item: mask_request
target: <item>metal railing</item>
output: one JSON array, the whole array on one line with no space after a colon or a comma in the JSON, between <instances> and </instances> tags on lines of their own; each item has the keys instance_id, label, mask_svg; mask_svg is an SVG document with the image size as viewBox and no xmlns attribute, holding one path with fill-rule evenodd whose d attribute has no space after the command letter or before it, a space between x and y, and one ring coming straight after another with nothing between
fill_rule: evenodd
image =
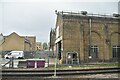
<instances>
[{"instance_id":1,"label":"metal railing","mask_svg":"<svg viewBox=\"0 0 120 80\"><path fill-rule=\"evenodd\" d=\"M95 14L91 13L87 13L87 11L74 12L70 11L72 12L68 11L56 11L56 14L67 15L82 16L92 16L99 17L112 18L117 18L114 16L115 14L104 14L94 13ZM118 15L120 14L116 14L117 15Z\"/></svg>"}]
</instances>

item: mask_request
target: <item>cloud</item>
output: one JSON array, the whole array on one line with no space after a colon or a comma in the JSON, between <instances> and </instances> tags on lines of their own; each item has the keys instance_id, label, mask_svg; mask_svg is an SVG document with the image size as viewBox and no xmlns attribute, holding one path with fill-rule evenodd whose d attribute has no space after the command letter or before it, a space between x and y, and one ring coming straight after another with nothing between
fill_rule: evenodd
<instances>
[{"instance_id":1,"label":"cloud","mask_svg":"<svg viewBox=\"0 0 120 80\"><path fill-rule=\"evenodd\" d=\"M117 12L117 3L115 2L72 2L73 0L70 0L70 2L67 2L68 0L64 2L63 0L59 2L58 0L53 0L53 2L48 2L50 1L45 0L46 1L45 3L44 0L41 0L1 0L3 1L0 6L0 17L3 17L1 18L0 19L0 25L2 28L2 30L0 26L0 30L3 34L5 34L9 35L13 30L21 35L35 35L37 37L37 41L48 42L49 34L50 30L55 27L56 21L56 17L55 10L66 11L80 12L81 10L85 10L89 12L96 13L100 13L105 14L103 13L108 13L112 14L113 12ZM40 2L41 1L42 1L44 2ZM76 1L78 0L75 0Z\"/></svg>"},{"instance_id":2,"label":"cloud","mask_svg":"<svg viewBox=\"0 0 120 80\"><path fill-rule=\"evenodd\" d=\"M113 0L115 1L111 0L0 0L3 2L118 2L120 0Z\"/></svg>"}]
</instances>

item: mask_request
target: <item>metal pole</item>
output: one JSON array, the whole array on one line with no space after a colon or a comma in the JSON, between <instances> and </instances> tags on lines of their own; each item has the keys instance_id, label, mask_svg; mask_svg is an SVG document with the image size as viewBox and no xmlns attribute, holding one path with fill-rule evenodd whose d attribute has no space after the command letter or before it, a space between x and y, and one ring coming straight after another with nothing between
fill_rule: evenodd
<instances>
[{"instance_id":1,"label":"metal pole","mask_svg":"<svg viewBox=\"0 0 120 80\"><path fill-rule=\"evenodd\" d=\"M91 43L91 18L89 19L90 27L90 45Z\"/></svg>"},{"instance_id":2,"label":"metal pole","mask_svg":"<svg viewBox=\"0 0 120 80\"><path fill-rule=\"evenodd\" d=\"M57 43L56 46L57 44L56 48L56 52L55 59L55 64L54 73L54 77L56 77L56 71L57 61L58 55L57 57L58 53L57 55L58 51L57 53L58 47Z\"/></svg>"},{"instance_id":3,"label":"metal pole","mask_svg":"<svg viewBox=\"0 0 120 80\"><path fill-rule=\"evenodd\" d=\"M15 58L11 57L10 60L9 67L12 68L14 67L14 64L13 59Z\"/></svg>"},{"instance_id":4,"label":"metal pole","mask_svg":"<svg viewBox=\"0 0 120 80\"><path fill-rule=\"evenodd\" d=\"M4 42L4 37L2 33L0 35L0 44L1 46Z\"/></svg>"},{"instance_id":5,"label":"metal pole","mask_svg":"<svg viewBox=\"0 0 120 80\"><path fill-rule=\"evenodd\" d=\"M49 57L50 51L49 49L49 54L47 54L48 62L47 60L48 64L48 68L49 66Z\"/></svg>"},{"instance_id":6,"label":"metal pole","mask_svg":"<svg viewBox=\"0 0 120 80\"><path fill-rule=\"evenodd\" d=\"M89 56L88 59L89 59L89 57L91 56L91 28L92 28L92 25L91 25L92 21L91 21L91 18L89 18ZM89 60L88 61L89 61Z\"/></svg>"},{"instance_id":7,"label":"metal pole","mask_svg":"<svg viewBox=\"0 0 120 80\"><path fill-rule=\"evenodd\" d=\"M90 27L90 34L89 39L90 51L89 55L90 57L91 51L91 18L89 19Z\"/></svg>"},{"instance_id":8,"label":"metal pole","mask_svg":"<svg viewBox=\"0 0 120 80\"><path fill-rule=\"evenodd\" d=\"M55 68L54 73L54 77L56 77L56 66L57 58L55 58Z\"/></svg>"}]
</instances>

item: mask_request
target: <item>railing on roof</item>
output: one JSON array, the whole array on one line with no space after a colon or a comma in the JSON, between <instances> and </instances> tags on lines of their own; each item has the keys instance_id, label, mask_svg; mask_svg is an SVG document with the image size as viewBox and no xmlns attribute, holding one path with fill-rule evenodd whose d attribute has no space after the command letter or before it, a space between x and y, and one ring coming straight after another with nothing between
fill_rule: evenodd
<instances>
[{"instance_id":1,"label":"railing on roof","mask_svg":"<svg viewBox=\"0 0 120 80\"><path fill-rule=\"evenodd\" d=\"M55 11L56 12L56 14L61 14L61 15L75 15L75 16L94 16L94 17L116 18L116 16L114 16L115 14L111 15L111 14L93 14L93 13L87 13L87 11L81 11L81 12L68 12L68 11L59 11L57 12L57 11ZM117 14L116 14L117 15ZM119 14L118 15L119 15Z\"/></svg>"}]
</instances>

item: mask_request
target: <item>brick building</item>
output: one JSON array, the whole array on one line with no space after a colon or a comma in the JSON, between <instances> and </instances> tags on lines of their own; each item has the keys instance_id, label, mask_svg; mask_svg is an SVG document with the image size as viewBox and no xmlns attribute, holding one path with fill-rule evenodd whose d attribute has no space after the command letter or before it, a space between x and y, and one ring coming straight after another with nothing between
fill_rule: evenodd
<instances>
[{"instance_id":1,"label":"brick building","mask_svg":"<svg viewBox=\"0 0 120 80\"><path fill-rule=\"evenodd\" d=\"M120 45L119 41L120 35L119 29L120 25L120 19L119 17L115 17L108 15L99 15L89 14L85 11L80 12L82 13L64 12L56 12L57 16L56 25L55 32L56 30L56 39L55 44L56 48L56 52L58 55L59 60L63 62L61 63L70 63L70 62L74 63L75 61L78 63L91 61L94 62L114 61L117 61L118 57L118 53L120 53Z\"/></svg>"},{"instance_id":2,"label":"brick building","mask_svg":"<svg viewBox=\"0 0 120 80\"><path fill-rule=\"evenodd\" d=\"M14 32L9 35L7 36L4 36L4 41L0 46L0 51L6 51L11 50L15 50L28 51L32 51L36 50L36 37L34 36L21 36Z\"/></svg>"}]
</instances>

